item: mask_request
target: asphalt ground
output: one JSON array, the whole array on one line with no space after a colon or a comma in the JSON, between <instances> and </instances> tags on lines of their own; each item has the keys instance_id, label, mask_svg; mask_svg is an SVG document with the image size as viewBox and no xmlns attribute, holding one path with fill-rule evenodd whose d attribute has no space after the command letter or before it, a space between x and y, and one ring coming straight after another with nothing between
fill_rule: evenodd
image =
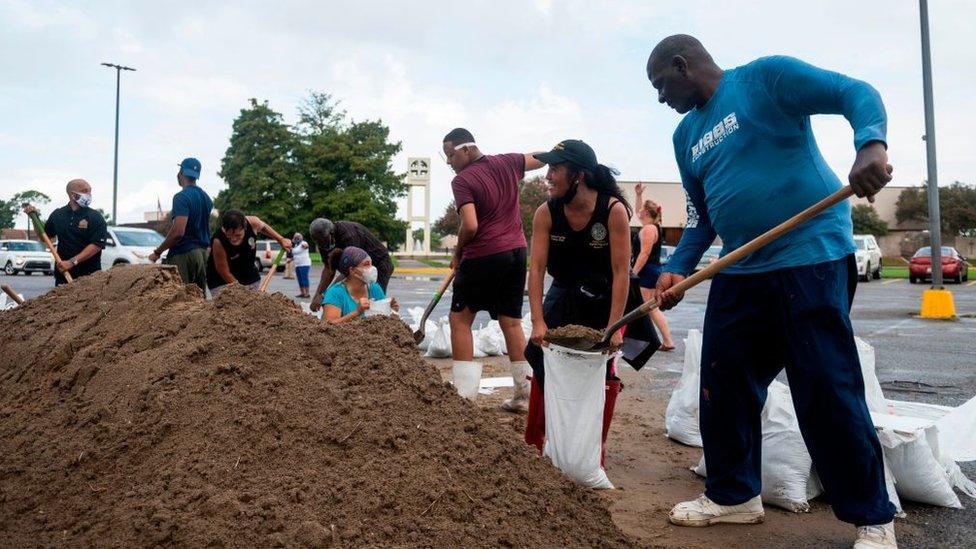
<instances>
[{"instance_id":1,"label":"asphalt ground","mask_svg":"<svg viewBox=\"0 0 976 549\"><path fill-rule=\"evenodd\" d=\"M959 319L955 321L918 319L922 292L928 285L911 284L903 278L859 283L852 312L855 333L875 347L877 374L887 398L957 406L976 394L976 281L963 285L949 284ZM960 496L967 509L957 510L905 503L908 519L916 534L905 540L911 546L976 547L976 501ZM677 348L674 352L656 354L648 365L659 389L675 385L682 369L684 345L683 340L690 329L701 329L709 285L704 283L690 291L680 305L667 313ZM424 307L440 283L440 275L395 275L390 284L389 294L399 300L404 315L408 307ZM29 299L53 288L53 277L0 275L0 284L8 284ZM295 280L285 280L280 272L272 281L270 291L279 292L298 301L306 301L294 297L298 290ZM435 320L449 314L450 289L430 317ZM961 464L963 472L976 480L976 462ZM480 313L476 325L488 322L487 314ZM318 269L313 268L312 281L313 289L318 280Z\"/></svg>"}]
</instances>

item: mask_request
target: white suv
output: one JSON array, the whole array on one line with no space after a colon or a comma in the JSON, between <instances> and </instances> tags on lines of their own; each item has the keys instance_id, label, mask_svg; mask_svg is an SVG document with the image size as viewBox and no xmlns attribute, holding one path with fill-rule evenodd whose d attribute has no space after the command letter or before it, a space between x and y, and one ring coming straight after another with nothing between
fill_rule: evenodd
<instances>
[{"instance_id":1,"label":"white suv","mask_svg":"<svg viewBox=\"0 0 976 549\"><path fill-rule=\"evenodd\" d=\"M155 230L127 227L107 226L109 237L106 241L106 245L101 254L101 265L103 270L119 264L132 264L149 263L148 257L152 252L165 238Z\"/></svg>"},{"instance_id":2,"label":"white suv","mask_svg":"<svg viewBox=\"0 0 976 549\"><path fill-rule=\"evenodd\" d=\"M856 246L855 256L857 265L858 275L861 280L868 282L872 279L881 279L882 275L882 254L879 246L873 235L854 235L854 239Z\"/></svg>"},{"instance_id":3,"label":"white suv","mask_svg":"<svg viewBox=\"0 0 976 549\"><path fill-rule=\"evenodd\" d=\"M54 262L52 255L41 242L29 240L0 240L0 267L6 275L15 275L21 272L29 275L34 272L41 272L47 275L53 274Z\"/></svg>"}]
</instances>

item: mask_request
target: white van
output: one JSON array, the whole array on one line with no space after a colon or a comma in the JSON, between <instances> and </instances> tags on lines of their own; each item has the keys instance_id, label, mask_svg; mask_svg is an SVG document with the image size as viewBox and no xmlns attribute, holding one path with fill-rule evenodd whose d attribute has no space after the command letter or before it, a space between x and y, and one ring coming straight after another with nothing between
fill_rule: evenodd
<instances>
[{"instance_id":1,"label":"white van","mask_svg":"<svg viewBox=\"0 0 976 549\"><path fill-rule=\"evenodd\" d=\"M22 272L28 275L34 272L40 272L46 275L53 275L54 265L53 256L42 243L30 240L17 239L15 240L0 240L0 269L7 275L15 275Z\"/></svg>"},{"instance_id":2,"label":"white van","mask_svg":"<svg viewBox=\"0 0 976 549\"><path fill-rule=\"evenodd\" d=\"M107 228L109 237L106 242L106 247L102 250L101 265L103 270L119 264L132 264L149 263L148 257L157 246L163 242L164 238L160 233L149 229L127 227L109 226Z\"/></svg>"}]
</instances>

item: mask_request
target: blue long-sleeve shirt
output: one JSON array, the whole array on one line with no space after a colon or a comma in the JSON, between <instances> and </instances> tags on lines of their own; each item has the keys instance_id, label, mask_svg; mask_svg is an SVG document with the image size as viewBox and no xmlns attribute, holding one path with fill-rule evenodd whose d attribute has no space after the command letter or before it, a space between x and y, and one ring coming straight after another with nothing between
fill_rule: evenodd
<instances>
[{"instance_id":1,"label":"blue long-sleeve shirt","mask_svg":"<svg viewBox=\"0 0 976 549\"><path fill-rule=\"evenodd\" d=\"M664 271L688 275L718 234L722 239L724 255L841 188L841 183L821 155L811 130L811 114L842 114L853 127L856 150L873 141L886 142L886 114L879 93L867 83L834 72L823 70L788 56L764 57L741 67L725 71L717 89L706 104L687 113L674 133L673 142L682 183L687 195L687 225L678 246ZM816 216L774 242L727 268L725 273L756 273L835 260L855 252L850 206L846 200Z\"/></svg>"}]
</instances>

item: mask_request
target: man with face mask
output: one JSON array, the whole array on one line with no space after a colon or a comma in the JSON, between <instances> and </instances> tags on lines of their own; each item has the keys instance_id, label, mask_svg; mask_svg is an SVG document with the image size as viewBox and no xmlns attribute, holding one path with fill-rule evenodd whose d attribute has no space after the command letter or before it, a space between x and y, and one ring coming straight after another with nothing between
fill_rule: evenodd
<instances>
[{"instance_id":1,"label":"man with face mask","mask_svg":"<svg viewBox=\"0 0 976 549\"><path fill-rule=\"evenodd\" d=\"M470 131L457 127L443 138L443 157L456 174L451 185L460 220L457 246L451 266L456 269L450 317L452 348L455 371L466 370L480 374L482 364L472 361L474 349L471 327L478 312L484 310L499 323L505 339L515 386L515 396L501 405L508 411L527 410L529 385L525 377L532 371L524 357L525 339L521 324L527 268L526 244L519 205L519 182L524 178L525 172L541 168L543 164L530 154L517 153L494 155L482 154Z\"/></svg>"},{"instance_id":2,"label":"man with face mask","mask_svg":"<svg viewBox=\"0 0 976 549\"><path fill-rule=\"evenodd\" d=\"M45 224L44 230L48 237L57 239L57 252L61 259L55 272L55 285L67 283L63 273L68 272L74 279L101 270L101 252L105 245L108 237L105 219L102 214L90 207L92 200L91 187L88 182L82 179L73 179L67 184L66 189L69 200L68 204L53 211ZM38 210L29 205L24 208L24 212L29 214Z\"/></svg>"},{"instance_id":3,"label":"man with face mask","mask_svg":"<svg viewBox=\"0 0 976 549\"><path fill-rule=\"evenodd\" d=\"M207 255L206 250L211 241L209 229L210 216L214 205L208 194L197 185L201 170L201 163L196 158L186 158L180 164L180 169L177 174L177 181L182 190L174 195L172 208L170 213L172 224L166 238L149 256L149 261L156 262L164 251L170 250L164 263L177 266L184 284L196 284L203 292L207 288Z\"/></svg>"},{"instance_id":4,"label":"man with face mask","mask_svg":"<svg viewBox=\"0 0 976 549\"><path fill-rule=\"evenodd\" d=\"M221 229L215 233L211 245L211 252L207 261L207 284L214 298L229 284L240 284L256 290L262 281L256 265L257 235L263 234L277 240L285 250L292 249L292 241L284 238L269 225L255 216L246 216L241 210L228 210L221 215Z\"/></svg>"},{"instance_id":5,"label":"man with face mask","mask_svg":"<svg viewBox=\"0 0 976 549\"><path fill-rule=\"evenodd\" d=\"M356 247L362 249L367 253L378 273L378 283L385 293L393 270L393 264L386 246L371 232L363 225L350 221L341 221L333 222L325 218L316 218L310 224L309 231L311 238L315 243L324 263L320 280L315 294L311 300L310 307L312 311L318 311L326 290L333 281L336 271L327 260L329 253L336 248Z\"/></svg>"},{"instance_id":6,"label":"man with face mask","mask_svg":"<svg viewBox=\"0 0 976 549\"><path fill-rule=\"evenodd\" d=\"M849 314L856 284L850 204L845 200L802 224L774 242L740 260L712 279L705 313L701 359L700 428L708 471L704 495L673 507L670 522L684 526L762 522L764 515L761 499L761 414L769 384L785 368L803 439L837 518L858 526L855 549L897 547L892 520L895 512L886 489L882 449L864 397L864 385ZM858 196L870 198L891 180L886 151L886 113L879 93L865 82L784 56L764 57L734 69L722 70L698 40L683 34L662 39L650 55L645 70L660 102L685 115L673 135L674 152L688 201L688 221L680 242L657 282L654 296L663 310L675 306L683 296L671 288L686 277L718 234L727 254L842 187L816 146L810 118L814 114L842 114L852 126L856 156L847 181Z\"/></svg>"}]
</instances>

